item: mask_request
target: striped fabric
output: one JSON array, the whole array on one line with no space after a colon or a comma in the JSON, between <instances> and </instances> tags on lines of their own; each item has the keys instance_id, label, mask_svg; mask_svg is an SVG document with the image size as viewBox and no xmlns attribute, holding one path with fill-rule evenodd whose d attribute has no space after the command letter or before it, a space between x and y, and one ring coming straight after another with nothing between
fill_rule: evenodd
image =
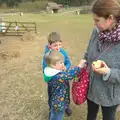
<instances>
[{"instance_id":1,"label":"striped fabric","mask_svg":"<svg viewBox=\"0 0 120 120\"><path fill-rule=\"evenodd\" d=\"M99 37L99 41L100 39L101 43L108 41L111 42L115 42L120 41L120 21L119 21L114 28L110 31L106 30L107 31L100 32Z\"/></svg>"}]
</instances>

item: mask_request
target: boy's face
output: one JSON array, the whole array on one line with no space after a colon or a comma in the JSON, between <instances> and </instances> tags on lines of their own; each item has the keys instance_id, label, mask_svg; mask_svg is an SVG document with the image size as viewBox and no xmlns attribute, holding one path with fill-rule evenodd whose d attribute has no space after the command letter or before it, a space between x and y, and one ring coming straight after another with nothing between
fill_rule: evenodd
<instances>
[{"instance_id":1,"label":"boy's face","mask_svg":"<svg viewBox=\"0 0 120 120\"><path fill-rule=\"evenodd\" d=\"M58 41L57 42L50 44L49 45L49 49L57 51L60 51L60 49L62 46L62 42Z\"/></svg>"},{"instance_id":2,"label":"boy's face","mask_svg":"<svg viewBox=\"0 0 120 120\"><path fill-rule=\"evenodd\" d=\"M64 64L65 63L61 60L62 61L58 61L56 64L56 65L53 66L53 68L59 70L63 70Z\"/></svg>"}]
</instances>

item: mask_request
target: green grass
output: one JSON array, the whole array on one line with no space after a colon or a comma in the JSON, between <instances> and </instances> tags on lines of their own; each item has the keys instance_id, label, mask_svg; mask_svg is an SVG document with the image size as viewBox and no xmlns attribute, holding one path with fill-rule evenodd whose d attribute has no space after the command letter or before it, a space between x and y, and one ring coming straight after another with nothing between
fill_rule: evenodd
<instances>
[{"instance_id":1,"label":"green grass","mask_svg":"<svg viewBox=\"0 0 120 120\"><path fill-rule=\"evenodd\" d=\"M81 22L82 21L90 21L91 23L92 19L92 16L88 14L89 15L76 15L73 13L66 15L68 14L64 15L59 15L62 13L54 14L48 14L44 13L40 14L29 14L31 13L27 14L25 12L24 16L20 16L18 13L18 15L10 16L5 16L6 20L10 20L25 21L30 21L39 22L49 20L53 21L58 20L56 21L60 20L58 21L63 20L69 20L67 21L71 20L75 20L73 21L78 20Z\"/></svg>"}]
</instances>

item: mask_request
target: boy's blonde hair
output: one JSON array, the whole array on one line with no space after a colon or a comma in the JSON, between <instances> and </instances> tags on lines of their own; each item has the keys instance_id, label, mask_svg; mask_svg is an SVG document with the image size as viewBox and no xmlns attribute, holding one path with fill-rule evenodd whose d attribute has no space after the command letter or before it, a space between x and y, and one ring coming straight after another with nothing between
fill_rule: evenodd
<instances>
[{"instance_id":1,"label":"boy's blonde hair","mask_svg":"<svg viewBox=\"0 0 120 120\"><path fill-rule=\"evenodd\" d=\"M62 41L59 34L57 32L53 32L49 34L47 40L48 38L48 43L51 44L57 42L62 42Z\"/></svg>"},{"instance_id":2,"label":"boy's blonde hair","mask_svg":"<svg viewBox=\"0 0 120 120\"><path fill-rule=\"evenodd\" d=\"M64 56L58 51L52 51L48 52L45 56L45 60L47 64L47 66L56 65L56 63L60 61L64 61Z\"/></svg>"}]
</instances>

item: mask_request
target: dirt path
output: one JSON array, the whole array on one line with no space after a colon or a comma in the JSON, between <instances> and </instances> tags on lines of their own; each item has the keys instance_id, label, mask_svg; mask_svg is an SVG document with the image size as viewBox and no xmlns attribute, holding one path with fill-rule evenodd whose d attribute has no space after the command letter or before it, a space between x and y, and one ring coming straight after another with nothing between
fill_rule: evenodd
<instances>
[{"instance_id":1,"label":"dirt path","mask_svg":"<svg viewBox=\"0 0 120 120\"><path fill-rule=\"evenodd\" d=\"M43 52L43 48L39 46L44 46L46 42L44 38L40 38L34 41L28 41L24 42L17 38L16 37L12 38L6 37L2 42L1 47L1 51L12 53L16 51L19 52L20 56L16 58L8 58L10 57L2 58L1 56L0 63L0 99L0 109L1 113L0 114L0 119L3 120L30 120L34 118L43 120L42 119L40 114L45 112L42 112L48 107L45 107L48 104L44 104L44 107L41 108L43 109L38 108L40 107L42 102L46 102L46 97L44 92L42 91L45 91L45 86L46 86L42 79L42 74L40 74L41 62L41 60ZM37 109L38 109L42 110L39 113Z\"/></svg>"}]
</instances>

